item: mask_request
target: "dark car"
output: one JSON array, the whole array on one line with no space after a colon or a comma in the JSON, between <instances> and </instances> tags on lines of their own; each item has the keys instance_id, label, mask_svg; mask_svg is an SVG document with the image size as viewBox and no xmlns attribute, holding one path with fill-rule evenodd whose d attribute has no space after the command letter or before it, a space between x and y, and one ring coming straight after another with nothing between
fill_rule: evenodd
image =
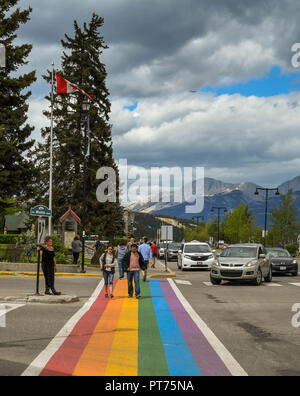
<instances>
[{"instance_id":1,"label":"dark car","mask_svg":"<svg viewBox=\"0 0 300 396\"><path fill-rule=\"evenodd\" d=\"M284 274L292 274L293 276L297 276L298 274L298 264L297 260L293 257L291 255L287 250L279 248L268 248L267 251L267 258L270 262L272 267L272 271L274 275L279 273Z\"/></svg>"},{"instance_id":2,"label":"dark car","mask_svg":"<svg viewBox=\"0 0 300 396\"><path fill-rule=\"evenodd\" d=\"M173 242L168 245L167 254L168 261L176 260L177 262L178 256L178 251L179 251L181 247L181 243L177 243Z\"/></svg>"}]
</instances>

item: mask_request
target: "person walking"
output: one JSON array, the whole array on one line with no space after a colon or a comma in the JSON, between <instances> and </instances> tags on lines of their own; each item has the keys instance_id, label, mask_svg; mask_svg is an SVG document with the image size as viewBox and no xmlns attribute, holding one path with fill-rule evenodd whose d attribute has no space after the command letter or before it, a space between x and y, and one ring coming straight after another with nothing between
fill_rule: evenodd
<instances>
[{"instance_id":1,"label":"person walking","mask_svg":"<svg viewBox=\"0 0 300 396\"><path fill-rule=\"evenodd\" d=\"M54 286L55 282L55 272L57 272L57 266L54 248L53 247L53 242L50 236L46 236L45 240L43 245L38 246L37 250L40 251L42 264L42 269L44 274L45 282L45 295L51 295L50 289L53 295L61 295L61 293L56 291Z\"/></svg>"},{"instance_id":2,"label":"person walking","mask_svg":"<svg viewBox=\"0 0 300 396\"><path fill-rule=\"evenodd\" d=\"M145 270L146 266L142 254L138 252L138 248L137 244L132 244L131 251L126 253L122 261L123 267L124 272L127 272L128 284L128 294L129 298L133 298L134 291L133 284L134 280L135 294L137 299L141 299L140 278L140 274L141 270Z\"/></svg>"},{"instance_id":3,"label":"person walking","mask_svg":"<svg viewBox=\"0 0 300 396\"><path fill-rule=\"evenodd\" d=\"M114 247L110 245L109 245L106 252L101 255L100 260L100 266L102 270L105 283L106 294L105 295L106 298L109 298L109 291L110 293L110 298L114 298L113 291L113 284L115 272L115 269L117 264L117 260L116 255L114 252Z\"/></svg>"},{"instance_id":4,"label":"person walking","mask_svg":"<svg viewBox=\"0 0 300 396\"><path fill-rule=\"evenodd\" d=\"M158 247L156 243L156 241L154 241L151 246L151 247L152 252L153 260L151 268L155 268L156 263L158 256Z\"/></svg>"},{"instance_id":5,"label":"person walking","mask_svg":"<svg viewBox=\"0 0 300 396\"><path fill-rule=\"evenodd\" d=\"M72 242L72 246L71 244L73 256L73 264L77 265L78 263L79 257L82 250L82 243L79 235L76 235L73 241Z\"/></svg>"},{"instance_id":6,"label":"person walking","mask_svg":"<svg viewBox=\"0 0 300 396\"><path fill-rule=\"evenodd\" d=\"M125 255L128 251L125 240L121 240L117 248L117 252L116 250L118 263L119 271L119 277L120 279L124 279L124 274L122 262Z\"/></svg>"},{"instance_id":7,"label":"person walking","mask_svg":"<svg viewBox=\"0 0 300 396\"><path fill-rule=\"evenodd\" d=\"M134 243L135 245L135 240L132 236L132 238L130 238L130 241L127 246L128 251L131 252L131 248Z\"/></svg>"},{"instance_id":8,"label":"person walking","mask_svg":"<svg viewBox=\"0 0 300 396\"><path fill-rule=\"evenodd\" d=\"M150 246L148 243L148 239L144 237L143 242L138 249L138 252L141 253L145 262L145 270L143 270L144 274L143 275L143 281L146 282L147 278L147 271L149 263L150 262L152 263L153 256L152 255L152 251Z\"/></svg>"},{"instance_id":9,"label":"person walking","mask_svg":"<svg viewBox=\"0 0 300 396\"><path fill-rule=\"evenodd\" d=\"M95 237L95 241L94 248L96 251L97 252L101 246L101 244L98 237Z\"/></svg>"}]
</instances>

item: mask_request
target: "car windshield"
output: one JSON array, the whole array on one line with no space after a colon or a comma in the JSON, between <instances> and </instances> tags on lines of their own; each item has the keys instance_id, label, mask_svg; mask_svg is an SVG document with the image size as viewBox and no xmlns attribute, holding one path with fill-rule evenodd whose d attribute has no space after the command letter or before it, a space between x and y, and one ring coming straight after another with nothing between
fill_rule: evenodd
<instances>
[{"instance_id":1,"label":"car windshield","mask_svg":"<svg viewBox=\"0 0 300 396\"><path fill-rule=\"evenodd\" d=\"M240 258L256 258L257 254L257 248L255 247L228 247L222 252L221 257Z\"/></svg>"},{"instance_id":2,"label":"car windshield","mask_svg":"<svg viewBox=\"0 0 300 396\"><path fill-rule=\"evenodd\" d=\"M284 250L268 250L269 255L274 258L284 258L291 257L290 253L288 251Z\"/></svg>"},{"instance_id":3,"label":"car windshield","mask_svg":"<svg viewBox=\"0 0 300 396\"><path fill-rule=\"evenodd\" d=\"M185 248L184 252L187 253L211 253L211 250L209 246L207 245L186 245Z\"/></svg>"},{"instance_id":4,"label":"car windshield","mask_svg":"<svg viewBox=\"0 0 300 396\"><path fill-rule=\"evenodd\" d=\"M180 243L171 243L173 244L169 244L169 249L173 250L177 250L180 249L181 245Z\"/></svg>"}]
</instances>

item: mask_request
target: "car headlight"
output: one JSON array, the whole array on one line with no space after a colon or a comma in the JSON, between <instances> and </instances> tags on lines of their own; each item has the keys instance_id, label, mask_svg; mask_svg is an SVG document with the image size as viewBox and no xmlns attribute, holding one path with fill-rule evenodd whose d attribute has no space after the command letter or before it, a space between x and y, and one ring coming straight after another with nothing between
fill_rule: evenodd
<instances>
[{"instance_id":1,"label":"car headlight","mask_svg":"<svg viewBox=\"0 0 300 396\"><path fill-rule=\"evenodd\" d=\"M245 266L248 267L252 267L257 265L257 261L251 261Z\"/></svg>"},{"instance_id":2,"label":"car headlight","mask_svg":"<svg viewBox=\"0 0 300 396\"><path fill-rule=\"evenodd\" d=\"M213 257L215 256L211 255L207 257L209 258L207 259L210 259L215 258Z\"/></svg>"},{"instance_id":3,"label":"car headlight","mask_svg":"<svg viewBox=\"0 0 300 396\"><path fill-rule=\"evenodd\" d=\"M295 260L294 259L293 264L298 264L297 260Z\"/></svg>"},{"instance_id":4,"label":"car headlight","mask_svg":"<svg viewBox=\"0 0 300 396\"><path fill-rule=\"evenodd\" d=\"M219 267L220 265L220 264L219 260L215 260L215 265Z\"/></svg>"},{"instance_id":5,"label":"car headlight","mask_svg":"<svg viewBox=\"0 0 300 396\"><path fill-rule=\"evenodd\" d=\"M191 259L192 259L192 256L186 255L184 255L184 258Z\"/></svg>"}]
</instances>

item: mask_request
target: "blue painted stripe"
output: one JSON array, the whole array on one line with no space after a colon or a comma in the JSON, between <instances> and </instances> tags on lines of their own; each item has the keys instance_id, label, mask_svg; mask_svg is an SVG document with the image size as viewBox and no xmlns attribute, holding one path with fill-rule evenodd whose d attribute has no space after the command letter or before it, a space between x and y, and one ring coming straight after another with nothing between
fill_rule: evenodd
<instances>
[{"instance_id":1,"label":"blue painted stripe","mask_svg":"<svg viewBox=\"0 0 300 396\"><path fill-rule=\"evenodd\" d=\"M202 375L192 354L176 322L166 300L162 289L158 280L150 280L150 286L154 308L166 357L169 370L171 376L202 376Z\"/></svg>"}]
</instances>

